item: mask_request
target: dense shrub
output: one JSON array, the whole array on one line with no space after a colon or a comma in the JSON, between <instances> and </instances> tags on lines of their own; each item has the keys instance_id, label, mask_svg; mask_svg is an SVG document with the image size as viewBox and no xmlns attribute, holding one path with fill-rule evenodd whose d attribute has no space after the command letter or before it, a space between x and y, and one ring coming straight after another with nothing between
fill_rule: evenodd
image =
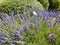
<instances>
[{"instance_id":1,"label":"dense shrub","mask_svg":"<svg viewBox=\"0 0 60 45\"><path fill-rule=\"evenodd\" d=\"M43 6L45 9L48 9L49 5L49 1L47 0L38 0Z\"/></svg>"},{"instance_id":2,"label":"dense shrub","mask_svg":"<svg viewBox=\"0 0 60 45\"><path fill-rule=\"evenodd\" d=\"M35 3L36 2L36 0L27 0L27 3L26 0L24 0L21 2L21 5L22 7L15 10L14 10L15 9L15 7L13 7L14 9L11 11L12 13L10 13L8 12L9 14L6 14L7 12L6 13L0 13L0 45L60 45L60 14L59 14L60 12L59 11L57 12L57 11L53 11L52 9L51 11L47 11L47 10L40 10L40 9L43 9L41 8L42 5L41 6L39 2ZM17 11L16 10L22 9L22 10L20 10L21 11L24 12L24 13L21 14ZM6 9L10 9L11 7L10 8L6 8ZM16 11L16 12L12 12L12 11ZM32 8L33 8L33 11L32 11ZM30 4L30 2L32 3ZM4 5L3 7L5 7ZM16 1L16 0L13 0ZM2 1L1 4L2 4ZM36 4L39 4L39 5ZM24 2L22 3L22 2ZM25 3L23 4L23 3ZM35 4L33 5L33 4ZM33 6L31 7L31 6ZM39 7L37 8L37 7ZM7 0L8 1L8 0ZM34 2L33 2L34 1ZM19 5L20 5L20 4ZM1 6L2 6L2 5ZM40 5L40 6L39 6ZM18 7L19 7L19 6ZM27 6L27 7L26 6ZM5 8L4 8L5 9ZM3 11L3 10L2 10Z\"/></svg>"},{"instance_id":3,"label":"dense shrub","mask_svg":"<svg viewBox=\"0 0 60 45\"><path fill-rule=\"evenodd\" d=\"M25 0L12 0L14 1L10 0L4 0L0 1L0 12L10 13L11 12L18 10L21 12L19 13L23 12L24 8L30 6L32 7L35 6L39 7L43 9L43 6L40 4L35 0L27 0L29 1Z\"/></svg>"},{"instance_id":4,"label":"dense shrub","mask_svg":"<svg viewBox=\"0 0 60 45\"><path fill-rule=\"evenodd\" d=\"M30 10L26 10L25 13L21 14L17 13L18 14L12 13L9 15L4 13L0 13L0 45L60 45L60 25L59 21L60 23L60 18L59 14L56 13L58 12L49 11L51 12L49 12L45 10L42 11L35 7L33 13L32 11L33 14L30 13L31 9Z\"/></svg>"},{"instance_id":5,"label":"dense shrub","mask_svg":"<svg viewBox=\"0 0 60 45\"><path fill-rule=\"evenodd\" d=\"M49 8L53 9L60 10L60 0L49 0L50 6L49 4Z\"/></svg>"}]
</instances>

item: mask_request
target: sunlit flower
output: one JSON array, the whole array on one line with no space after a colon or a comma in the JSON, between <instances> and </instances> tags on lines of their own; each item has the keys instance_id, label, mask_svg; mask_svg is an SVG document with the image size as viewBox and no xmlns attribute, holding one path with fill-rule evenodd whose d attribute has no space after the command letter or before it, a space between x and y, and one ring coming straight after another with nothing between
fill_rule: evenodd
<instances>
[{"instance_id":1,"label":"sunlit flower","mask_svg":"<svg viewBox=\"0 0 60 45\"><path fill-rule=\"evenodd\" d=\"M34 10L33 13L34 15L38 15L37 14Z\"/></svg>"}]
</instances>

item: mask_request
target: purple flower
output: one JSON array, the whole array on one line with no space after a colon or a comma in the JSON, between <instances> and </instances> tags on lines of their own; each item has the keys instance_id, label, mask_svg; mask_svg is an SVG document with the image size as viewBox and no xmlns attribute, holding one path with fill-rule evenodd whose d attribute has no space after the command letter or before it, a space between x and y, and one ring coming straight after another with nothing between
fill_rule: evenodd
<instances>
[{"instance_id":1,"label":"purple flower","mask_svg":"<svg viewBox=\"0 0 60 45\"><path fill-rule=\"evenodd\" d=\"M54 34L49 34L48 37L50 39L54 38Z\"/></svg>"},{"instance_id":2,"label":"purple flower","mask_svg":"<svg viewBox=\"0 0 60 45\"><path fill-rule=\"evenodd\" d=\"M49 12L46 10L44 10L43 13L44 16L48 16Z\"/></svg>"},{"instance_id":3,"label":"purple flower","mask_svg":"<svg viewBox=\"0 0 60 45\"><path fill-rule=\"evenodd\" d=\"M27 26L23 26L24 31L25 30L29 30L27 28Z\"/></svg>"},{"instance_id":4,"label":"purple flower","mask_svg":"<svg viewBox=\"0 0 60 45\"><path fill-rule=\"evenodd\" d=\"M34 22L34 25L35 23L37 30L40 26L40 24L39 20L36 19Z\"/></svg>"},{"instance_id":5,"label":"purple flower","mask_svg":"<svg viewBox=\"0 0 60 45\"><path fill-rule=\"evenodd\" d=\"M0 36L0 42L3 43L7 42L7 38L6 40L5 37Z\"/></svg>"},{"instance_id":6,"label":"purple flower","mask_svg":"<svg viewBox=\"0 0 60 45\"><path fill-rule=\"evenodd\" d=\"M60 22L60 17L56 17L56 22Z\"/></svg>"},{"instance_id":7,"label":"purple flower","mask_svg":"<svg viewBox=\"0 0 60 45\"><path fill-rule=\"evenodd\" d=\"M27 26L32 27L33 27L33 24L30 24Z\"/></svg>"},{"instance_id":8,"label":"purple flower","mask_svg":"<svg viewBox=\"0 0 60 45\"><path fill-rule=\"evenodd\" d=\"M32 17L29 17L28 20L30 22L32 22Z\"/></svg>"},{"instance_id":9,"label":"purple flower","mask_svg":"<svg viewBox=\"0 0 60 45\"><path fill-rule=\"evenodd\" d=\"M20 32L16 32L14 36L16 37L20 37Z\"/></svg>"},{"instance_id":10,"label":"purple flower","mask_svg":"<svg viewBox=\"0 0 60 45\"><path fill-rule=\"evenodd\" d=\"M25 20L21 19L20 20L20 21L22 25L26 25Z\"/></svg>"},{"instance_id":11,"label":"purple flower","mask_svg":"<svg viewBox=\"0 0 60 45\"><path fill-rule=\"evenodd\" d=\"M24 30L22 27L20 30L20 34L21 34L25 31Z\"/></svg>"}]
</instances>

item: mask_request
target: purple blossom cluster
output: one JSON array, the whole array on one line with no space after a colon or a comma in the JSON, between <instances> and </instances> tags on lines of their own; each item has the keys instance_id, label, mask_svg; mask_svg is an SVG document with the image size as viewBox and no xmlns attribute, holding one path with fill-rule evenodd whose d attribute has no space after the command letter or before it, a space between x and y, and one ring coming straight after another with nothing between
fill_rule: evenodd
<instances>
[{"instance_id":1,"label":"purple blossom cluster","mask_svg":"<svg viewBox=\"0 0 60 45\"><path fill-rule=\"evenodd\" d=\"M36 9L34 11L36 12L38 17L41 18L42 18L42 20L46 22L48 25L48 27L51 27L56 25L56 23L60 23L60 11L50 10L51 11L45 10L41 10L35 7L34 9ZM53 24L52 22L53 20ZM55 20L54 21L54 19L55 19Z\"/></svg>"},{"instance_id":2,"label":"purple blossom cluster","mask_svg":"<svg viewBox=\"0 0 60 45\"><path fill-rule=\"evenodd\" d=\"M11 38L9 34L6 32L2 32L4 31L0 29L0 44L8 42L10 42Z\"/></svg>"},{"instance_id":3,"label":"purple blossom cluster","mask_svg":"<svg viewBox=\"0 0 60 45\"><path fill-rule=\"evenodd\" d=\"M57 23L55 22L60 22L60 18L59 14L60 16L59 11L53 11L41 10L35 7L33 11L32 12L31 14L31 10L27 10L26 8L26 10L23 14L19 14L19 12L17 12L17 11L9 14L1 13L0 14L0 44L7 43L5 42L12 44L10 45L14 45L15 43L24 44L25 42L21 40L23 40L23 36L21 34L25 31L30 30L30 28L34 28L34 27L38 30L40 27L40 23L41 25L42 21L45 21L48 25L48 27L51 27L55 25ZM55 18L55 20L52 25L51 21ZM50 35L47 37L52 38L53 35Z\"/></svg>"}]
</instances>

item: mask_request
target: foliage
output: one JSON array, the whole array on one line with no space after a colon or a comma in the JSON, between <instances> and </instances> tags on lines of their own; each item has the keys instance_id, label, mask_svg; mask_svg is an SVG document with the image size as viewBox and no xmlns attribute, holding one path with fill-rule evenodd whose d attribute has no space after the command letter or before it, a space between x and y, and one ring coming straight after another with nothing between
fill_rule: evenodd
<instances>
[{"instance_id":1,"label":"foliage","mask_svg":"<svg viewBox=\"0 0 60 45\"><path fill-rule=\"evenodd\" d=\"M29 30L24 33L24 36L25 36L24 41L26 41L26 45L40 45L41 43L42 45L59 45L59 38L58 37L59 37L60 34L58 28L56 28L57 26L56 27L48 28L46 23L43 22L41 25L41 28L39 30L31 30L30 31ZM54 35L53 38L50 37L48 38L49 35L52 34ZM41 29L42 28L42 29ZM32 32L31 32L32 31ZM34 31L34 32L33 31ZM58 38L58 39L57 39ZM57 42L58 41L58 42Z\"/></svg>"},{"instance_id":2,"label":"foliage","mask_svg":"<svg viewBox=\"0 0 60 45\"><path fill-rule=\"evenodd\" d=\"M57 10L60 10L60 0L49 0L50 5L49 8Z\"/></svg>"},{"instance_id":3,"label":"foliage","mask_svg":"<svg viewBox=\"0 0 60 45\"><path fill-rule=\"evenodd\" d=\"M60 30L59 27L60 29L60 22L59 24L60 20L59 12L52 11L42 10L36 7L35 6L33 11L30 11L33 9L28 8L26 9L25 7L25 12L21 14L17 11L18 12L13 12L9 14L1 13L0 14L0 45L60 45L60 32L59 34Z\"/></svg>"},{"instance_id":4,"label":"foliage","mask_svg":"<svg viewBox=\"0 0 60 45\"><path fill-rule=\"evenodd\" d=\"M44 9L48 9L49 5L49 1L47 0L37 0L43 5Z\"/></svg>"},{"instance_id":5,"label":"foliage","mask_svg":"<svg viewBox=\"0 0 60 45\"><path fill-rule=\"evenodd\" d=\"M12 0L14 1L10 0L2 0L0 3L0 12L9 13L14 12L12 11L17 11L17 9L20 13L24 12L24 8L29 7L32 9L34 6L40 7L42 10L43 8L44 7L35 0L27 0L29 1L25 0Z\"/></svg>"}]
</instances>

